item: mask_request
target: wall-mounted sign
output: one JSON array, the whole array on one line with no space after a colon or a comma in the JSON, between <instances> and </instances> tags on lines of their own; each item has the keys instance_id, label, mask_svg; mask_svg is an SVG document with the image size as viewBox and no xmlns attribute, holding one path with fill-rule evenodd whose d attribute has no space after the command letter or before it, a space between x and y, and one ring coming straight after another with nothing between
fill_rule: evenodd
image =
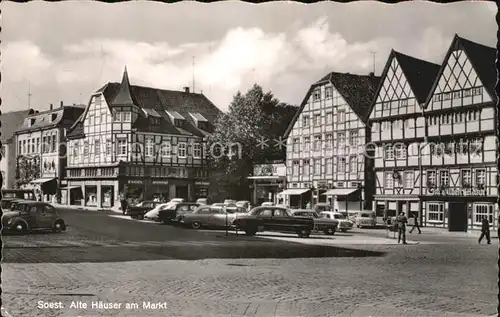
<instances>
[{"instance_id":1,"label":"wall-mounted sign","mask_svg":"<svg viewBox=\"0 0 500 317\"><path fill-rule=\"evenodd\" d=\"M131 184L143 184L143 180L128 180L128 183Z\"/></svg>"},{"instance_id":2,"label":"wall-mounted sign","mask_svg":"<svg viewBox=\"0 0 500 317\"><path fill-rule=\"evenodd\" d=\"M257 164L259 165L254 165L254 169L253 176L281 176L285 177L286 175L286 168L285 164Z\"/></svg>"},{"instance_id":3,"label":"wall-mounted sign","mask_svg":"<svg viewBox=\"0 0 500 317\"><path fill-rule=\"evenodd\" d=\"M485 189L473 188L429 188L428 190L430 194L434 195L435 196L486 196L486 191Z\"/></svg>"},{"instance_id":4,"label":"wall-mounted sign","mask_svg":"<svg viewBox=\"0 0 500 317\"><path fill-rule=\"evenodd\" d=\"M152 183L154 185L168 185L168 181L166 180L153 180Z\"/></svg>"},{"instance_id":5,"label":"wall-mounted sign","mask_svg":"<svg viewBox=\"0 0 500 317\"><path fill-rule=\"evenodd\" d=\"M197 186L209 186L209 182L202 182L196 181L195 184Z\"/></svg>"}]
</instances>

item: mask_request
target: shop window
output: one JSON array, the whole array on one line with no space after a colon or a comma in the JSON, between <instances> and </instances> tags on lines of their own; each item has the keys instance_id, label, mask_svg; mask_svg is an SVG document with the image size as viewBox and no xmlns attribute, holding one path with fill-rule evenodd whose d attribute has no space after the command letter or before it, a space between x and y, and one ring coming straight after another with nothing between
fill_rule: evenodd
<instances>
[{"instance_id":1,"label":"shop window","mask_svg":"<svg viewBox=\"0 0 500 317\"><path fill-rule=\"evenodd\" d=\"M444 203L427 203L427 221L430 222L443 222L444 220Z\"/></svg>"},{"instance_id":2,"label":"shop window","mask_svg":"<svg viewBox=\"0 0 500 317\"><path fill-rule=\"evenodd\" d=\"M494 208L493 204L479 203L475 203L473 209L473 215L474 225L481 225L482 223L482 219L486 216L490 224L493 224L493 212Z\"/></svg>"}]
</instances>

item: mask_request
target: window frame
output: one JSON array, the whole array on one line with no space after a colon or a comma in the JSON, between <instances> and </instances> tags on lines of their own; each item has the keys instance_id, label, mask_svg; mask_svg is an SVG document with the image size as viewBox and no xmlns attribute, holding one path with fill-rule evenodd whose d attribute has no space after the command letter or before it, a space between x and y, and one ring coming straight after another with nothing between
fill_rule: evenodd
<instances>
[{"instance_id":1,"label":"window frame","mask_svg":"<svg viewBox=\"0 0 500 317\"><path fill-rule=\"evenodd\" d=\"M445 203L443 202L427 202L426 205L426 221L429 223L443 223L445 219ZM437 220L435 219L430 219L436 217L431 217L431 214L436 214L437 216ZM436 206L438 210L431 210L431 206Z\"/></svg>"}]
</instances>

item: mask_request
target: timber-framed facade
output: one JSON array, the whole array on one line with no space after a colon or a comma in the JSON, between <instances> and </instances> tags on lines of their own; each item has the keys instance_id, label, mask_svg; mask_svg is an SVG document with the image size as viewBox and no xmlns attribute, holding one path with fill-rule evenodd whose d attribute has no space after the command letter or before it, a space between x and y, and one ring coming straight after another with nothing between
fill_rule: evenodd
<instances>
[{"instance_id":1,"label":"timber-framed facade","mask_svg":"<svg viewBox=\"0 0 500 317\"><path fill-rule=\"evenodd\" d=\"M183 91L174 91L130 85L126 69L121 83L109 83L92 95L88 107L68 135L69 152L68 177L68 185L75 190L69 203L110 207L118 203L120 195L125 193L129 198L148 199L155 197L166 200L174 198L183 198L189 200L208 196L208 172L204 141L205 136L212 132L212 124L220 113L219 109L203 95L190 92L188 88Z\"/></svg>"},{"instance_id":2,"label":"timber-framed facade","mask_svg":"<svg viewBox=\"0 0 500 317\"><path fill-rule=\"evenodd\" d=\"M365 158L365 145L369 141L366 124L368 109L380 79L372 73L368 75L360 75L332 72L311 86L302 103L301 108L295 116L285 134L287 141L287 189L281 194L286 204L293 207L299 206L303 208L309 202L314 205L318 202L326 202L338 196L340 209L361 210L365 208L371 208L372 190L371 182L373 178L368 171Z\"/></svg>"}]
</instances>

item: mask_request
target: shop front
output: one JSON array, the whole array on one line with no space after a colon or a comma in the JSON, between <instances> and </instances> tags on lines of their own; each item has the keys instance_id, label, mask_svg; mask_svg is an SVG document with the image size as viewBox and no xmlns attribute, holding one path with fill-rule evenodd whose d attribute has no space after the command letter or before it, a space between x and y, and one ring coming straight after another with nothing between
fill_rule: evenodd
<instances>
[{"instance_id":1,"label":"shop front","mask_svg":"<svg viewBox=\"0 0 500 317\"><path fill-rule=\"evenodd\" d=\"M194 198L195 200L201 198L207 198L209 195L209 182L199 181L195 181L194 186L195 187L194 194Z\"/></svg>"},{"instance_id":2,"label":"shop front","mask_svg":"<svg viewBox=\"0 0 500 317\"><path fill-rule=\"evenodd\" d=\"M256 206L260 205L264 202L272 202L276 204L284 204L284 199L280 194L286 186L286 169L285 164L254 164L253 175L247 178L253 181L252 187L253 191L252 198L252 204Z\"/></svg>"},{"instance_id":3,"label":"shop front","mask_svg":"<svg viewBox=\"0 0 500 317\"><path fill-rule=\"evenodd\" d=\"M465 232L469 230L481 230L482 218L486 217L490 224L491 228L498 228L499 211L497 203L497 197L485 195L487 190L471 189L465 190L442 190L436 191L430 195L421 196L422 203L423 225L429 227L438 227L452 231Z\"/></svg>"}]
</instances>

